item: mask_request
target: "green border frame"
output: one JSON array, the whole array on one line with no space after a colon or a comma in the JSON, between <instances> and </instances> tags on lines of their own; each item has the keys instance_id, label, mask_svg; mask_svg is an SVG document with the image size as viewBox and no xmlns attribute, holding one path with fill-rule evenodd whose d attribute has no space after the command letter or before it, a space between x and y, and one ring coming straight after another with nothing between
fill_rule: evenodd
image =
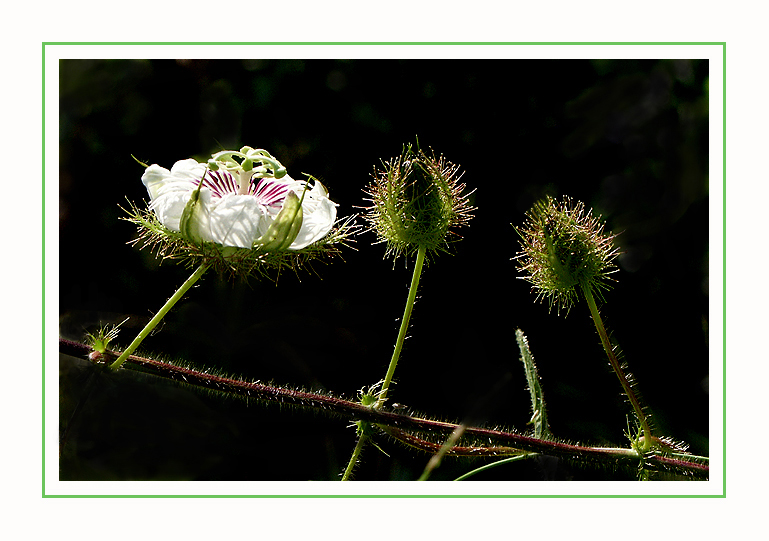
<instances>
[{"instance_id":1,"label":"green border frame","mask_svg":"<svg viewBox=\"0 0 769 541\"><path fill-rule=\"evenodd\" d=\"M726 498L726 309L726 42L42 42L42 230L42 431L42 498L251 498L294 499L299 498L346 499L350 498L365 499L394 499L420 498L443 499L468 498L525 498L529 499L552 498L580 498L584 499L605 498ZM347 45L401 46L442 45L471 46L564 45L679 45L722 46L723 86L722 90L723 138L723 242L723 379L723 485L722 494L683 495L677 494L637 495L558 494L550 495L496 495L435 495L413 494L391 495L308 495L304 494L290 495L133 495L53 495L45 493L45 343L46 336L45 317L45 100L45 47L62 45L115 45L119 46L196 45L208 46L215 45L242 46L267 45L277 46L300 45L306 46Z\"/></svg>"}]
</instances>

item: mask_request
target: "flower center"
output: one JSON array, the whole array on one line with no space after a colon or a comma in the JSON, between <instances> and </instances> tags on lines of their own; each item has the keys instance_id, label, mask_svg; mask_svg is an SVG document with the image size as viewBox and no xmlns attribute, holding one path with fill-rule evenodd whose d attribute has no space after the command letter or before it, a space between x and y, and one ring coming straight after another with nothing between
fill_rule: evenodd
<instances>
[{"instance_id":1,"label":"flower center","mask_svg":"<svg viewBox=\"0 0 769 541\"><path fill-rule=\"evenodd\" d=\"M259 204L266 207L281 208L289 190L287 184L281 182L274 179L253 177L248 181L248 187L241 191L238 181L230 172L222 170L216 171L208 170L203 180L203 186L210 190L214 198L222 198L228 195L250 195L256 197Z\"/></svg>"},{"instance_id":2,"label":"flower center","mask_svg":"<svg viewBox=\"0 0 769 541\"><path fill-rule=\"evenodd\" d=\"M288 186L284 183L279 182L272 179L261 178L257 179L252 179L249 189L249 194L255 196L260 204L269 207L274 207L278 208L282 207L284 201L288 193Z\"/></svg>"}]
</instances>

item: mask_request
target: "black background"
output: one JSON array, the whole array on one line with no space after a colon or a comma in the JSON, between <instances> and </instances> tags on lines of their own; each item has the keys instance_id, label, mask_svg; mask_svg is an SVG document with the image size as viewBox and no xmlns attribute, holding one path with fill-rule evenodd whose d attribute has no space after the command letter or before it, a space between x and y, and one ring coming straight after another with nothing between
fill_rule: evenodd
<instances>
[{"instance_id":1,"label":"black background","mask_svg":"<svg viewBox=\"0 0 769 541\"><path fill-rule=\"evenodd\" d=\"M117 342L125 346L190 273L183 267L127 245L136 233L120 207L147 199L136 158L170 168L175 161L248 145L269 149L296 179L305 171L322 180L343 217L360 211L372 168L416 139L461 166L477 212L451 255L435 257L424 272L410 332L390 397L412 409L456 421L472 413L480 424L525 429L529 414L528 394L513 332L519 327L526 333L541 374L552 432L557 436L592 444L623 444L629 411L583 302L563 318L537 303L511 261L519 248L515 231L532 203L545 195L570 195L603 216L623 252L615 286L601 309L654 417L658 433L689 442L694 454L708 454L708 153L707 61L688 60L64 60L60 67L60 334L81 341L85 332L130 316ZM212 274L186 295L140 350L262 380L349 396L384 377L405 301L413 262L383 260L384 249L369 232L329 265L315 264L316 273L282 274L276 282L222 282ZM322 480L339 478L355 443L354 431L342 422L308 413L203 395L150 378L124 372L101 380L87 393L88 364L61 358L61 425L71 425L60 461L60 479ZM429 457L381 440L388 457L369 446L357 479L415 479ZM580 468L560 461L530 461L492 470L477 479L626 479L633 474ZM483 462L446 461L432 478L448 480ZM69 417L77 402L84 405L72 423Z\"/></svg>"}]
</instances>

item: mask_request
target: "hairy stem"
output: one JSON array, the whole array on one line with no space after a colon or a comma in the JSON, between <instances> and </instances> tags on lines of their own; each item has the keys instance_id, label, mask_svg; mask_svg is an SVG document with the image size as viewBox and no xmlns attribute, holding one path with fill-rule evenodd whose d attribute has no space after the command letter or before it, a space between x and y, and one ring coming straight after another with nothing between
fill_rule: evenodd
<instances>
[{"instance_id":1,"label":"hairy stem","mask_svg":"<svg viewBox=\"0 0 769 541\"><path fill-rule=\"evenodd\" d=\"M582 289L588 304L591 314L593 320L610 363L622 386L640 422L644 437L644 441L641 450L644 452L650 449L652 442L652 435L648 420L616 356L610 342L608 334L605 328L590 287L583 285Z\"/></svg>"},{"instance_id":2,"label":"hairy stem","mask_svg":"<svg viewBox=\"0 0 769 541\"><path fill-rule=\"evenodd\" d=\"M152 359L130 355L126 359L124 368L153 374L159 377L187 384L193 387L268 402L293 405L340 418L366 421L376 426L446 437L457 429L457 424L449 423L389 412L342 398L221 376ZM493 448L494 443L526 452L533 452L566 458L579 462L598 462L610 464L638 464L638 454L632 449L582 446L554 440L543 440L509 431L475 427L466 427L464 436L480 441L489 442L488 446L471 448L474 455L482 454L487 450L499 455L502 450ZM644 457L645 468L693 476L697 478L707 478L709 468L699 457L678 453L673 456L653 455ZM118 357L117 353L111 351L99 352L87 345L59 338L60 353L90 360L91 362L108 364ZM435 444L429 452L436 452L441 444ZM461 448L454 447L447 454L452 455Z\"/></svg>"},{"instance_id":3,"label":"hairy stem","mask_svg":"<svg viewBox=\"0 0 769 541\"><path fill-rule=\"evenodd\" d=\"M411 315L415 301L425 257L426 249L424 246L420 246L418 250L406 304L395 346L387 372L382 384L377 401L374 405L374 408L380 408L385 404L387 395L403 346L408 328ZM343 482L348 479L356 463L362 449L366 443L368 437L365 433L361 433L342 479Z\"/></svg>"},{"instance_id":4,"label":"hairy stem","mask_svg":"<svg viewBox=\"0 0 769 541\"><path fill-rule=\"evenodd\" d=\"M415 301L422 270L424 263L426 252L425 245L418 248L417 256L404 312L398 336L391 360L384 380L381 389L376 407L382 407L386 400L386 396L394 374L403 346L408 328L411 315Z\"/></svg>"},{"instance_id":5,"label":"hairy stem","mask_svg":"<svg viewBox=\"0 0 769 541\"><path fill-rule=\"evenodd\" d=\"M164 305L137 336L129 346L125 349L114 363L109 368L113 370L118 369L152 331L162 319L182 297L200 278L204 274L208 267L206 264L201 264Z\"/></svg>"},{"instance_id":6,"label":"hairy stem","mask_svg":"<svg viewBox=\"0 0 769 541\"><path fill-rule=\"evenodd\" d=\"M361 432L355 448L345 471L340 481L348 481L354 469L362 450L365 445L368 438L365 434Z\"/></svg>"}]
</instances>

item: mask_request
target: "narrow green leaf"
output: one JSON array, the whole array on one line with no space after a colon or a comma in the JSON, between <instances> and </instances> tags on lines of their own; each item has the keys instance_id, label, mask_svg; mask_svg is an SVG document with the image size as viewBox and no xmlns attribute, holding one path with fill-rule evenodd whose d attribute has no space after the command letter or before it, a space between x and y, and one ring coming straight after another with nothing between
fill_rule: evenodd
<instances>
[{"instance_id":1,"label":"narrow green leaf","mask_svg":"<svg viewBox=\"0 0 769 541\"><path fill-rule=\"evenodd\" d=\"M541 439L548 439L550 433L547 421L544 397L536 367L526 337L520 329L516 329L516 338L521 355L521 360L524 365L529 390L531 398L532 410L532 416L529 424L534 424L534 433L536 438Z\"/></svg>"}]
</instances>

